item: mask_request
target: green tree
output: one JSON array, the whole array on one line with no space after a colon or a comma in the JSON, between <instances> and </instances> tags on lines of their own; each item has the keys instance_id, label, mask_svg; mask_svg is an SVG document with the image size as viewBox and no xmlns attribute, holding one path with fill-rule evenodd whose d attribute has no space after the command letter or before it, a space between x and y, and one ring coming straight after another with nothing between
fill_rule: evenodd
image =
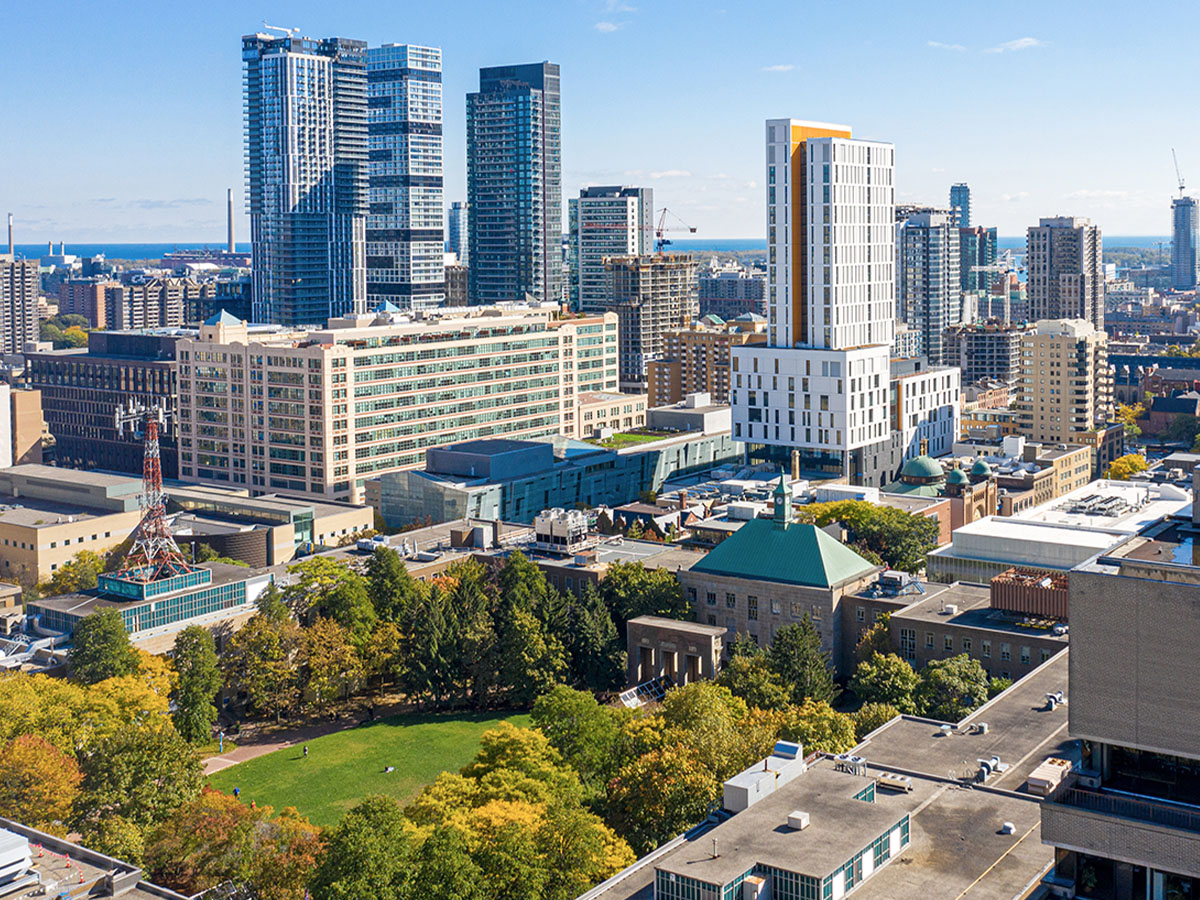
<instances>
[{"instance_id":1,"label":"green tree","mask_svg":"<svg viewBox=\"0 0 1200 900\"><path fill-rule=\"evenodd\" d=\"M867 703L853 714L856 739L861 742L865 736L890 721L902 713L893 706L883 703Z\"/></svg>"},{"instance_id":2,"label":"green tree","mask_svg":"<svg viewBox=\"0 0 1200 900\"><path fill-rule=\"evenodd\" d=\"M337 700L345 696L361 681L363 673L361 661L354 645L354 637L351 631L334 620L319 615L309 628L302 629L299 662L303 695L315 709L324 710Z\"/></svg>"},{"instance_id":3,"label":"green tree","mask_svg":"<svg viewBox=\"0 0 1200 900\"><path fill-rule=\"evenodd\" d=\"M904 713L912 714L918 712L914 694L920 678L909 663L894 653L885 655L875 652L871 658L859 664L849 684L850 688L863 703L878 703L890 705Z\"/></svg>"},{"instance_id":4,"label":"green tree","mask_svg":"<svg viewBox=\"0 0 1200 900\"><path fill-rule=\"evenodd\" d=\"M835 711L827 702L810 700L787 711L783 732L785 739L800 742L806 754L814 752L837 753L849 751L857 742L853 716Z\"/></svg>"},{"instance_id":5,"label":"green tree","mask_svg":"<svg viewBox=\"0 0 1200 900\"><path fill-rule=\"evenodd\" d=\"M606 806L606 821L617 833L622 835L640 857L664 842L686 831L703 820L717 804L720 794L721 784L694 749L680 746L668 746L648 753L624 766L610 785Z\"/></svg>"},{"instance_id":6,"label":"green tree","mask_svg":"<svg viewBox=\"0 0 1200 900\"><path fill-rule=\"evenodd\" d=\"M537 840L538 832L522 823L511 822L492 829L473 856L479 868L481 895L488 900L541 900L545 897L551 873Z\"/></svg>"},{"instance_id":7,"label":"green tree","mask_svg":"<svg viewBox=\"0 0 1200 900\"><path fill-rule=\"evenodd\" d=\"M741 698L751 707L770 710L781 710L790 704L790 694L768 662L765 654L759 653L752 655L741 654L730 658L716 680L718 684L728 688L734 695Z\"/></svg>"},{"instance_id":8,"label":"green tree","mask_svg":"<svg viewBox=\"0 0 1200 900\"><path fill-rule=\"evenodd\" d=\"M92 613L81 620L74 629L69 657L70 671L76 679L86 684L93 684L108 678L133 674L138 670L138 656L130 643L121 612L114 608L105 608Z\"/></svg>"},{"instance_id":9,"label":"green tree","mask_svg":"<svg viewBox=\"0 0 1200 900\"><path fill-rule=\"evenodd\" d=\"M763 650L756 640L747 633L743 632L737 632L733 641L726 647L728 656L731 660L740 656L757 656L762 654Z\"/></svg>"},{"instance_id":10,"label":"green tree","mask_svg":"<svg viewBox=\"0 0 1200 900\"><path fill-rule=\"evenodd\" d=\"M328 596L335 588L348 583L363 583L363 578L343 563L329 556L316 556L287 567L292 580L284 589L283 598L295 617L303 623L324 609Z\"/></svg>"},{"instance_id":11,"label":"green tree","mask_svg":"<svg viewBox=\"0 0 1200 900\"><path fill-rule=\"evenodd\" d=\"M876 653L885 655L893 651L890 633L890 613L885 612L868 628L864 631L855 648L856 661L861 662L869 659Z\"/></svg>"},{"instance_id":12,"label":"green tree","mask_svg":"<svg viewBox=\"0 0 1200 900\"><path fill-rule=\"evenodd\" d=\"M76 803L76 827L84 836L87 846L89 836L103 831L103 822L112 816L125 819L143 830L162 821L179 807L199 795L203 778L203 767L197 752L169 725L162 727L123 730L108 737L80 759L83 776L81 793Z\"/></svg>"},{"instance_id":13,"label":"green tree","mask_svg":"<svg viewBox=\"0 0 1200 900\"><path fill-rule=\"evenodd\" d=\"M480 740L480 748L472 762L462 769L462 776L477 783L498 799L521 799L536 803L577 803L582 795L582 787L578 776L541 731L516 727L506 721L484 733Z\"/></svg>"},{"instance_id":14,"label":"green tree","mask_svg":"<svg viewBox=\"0 0 1200 900\"><path fill-rule=\"evenodd\" d=\"M994 676L989 679L988 688L988 699L994 697L1011 687L1013 683L1012 679L998 676Z\"/></svg>"},{"instance_id":15,"label":"green tree","mask_svg":"<svg viewBox=\"0 0 1200 900\"><path fill-rule=\"evenodd\" d=\"M615 772L614 765L620 732L617 720L609 710L599 704L591 693L559 685L539 697L533 707L531 723L545 735L551 744L577 773L586 790L593 796L599 793Z\"/></svg>"},{"instance_id":16,"label":"green tree","mask_svg":"<svg viewBox=\"0 0 1200 900\"><path fill-rule=\"evenodd\" d=\"M1185 442L1190 445L1200 436L1200 418L1191 415L1181 414L1174 417L1162 436L1167 440L1177 442Z\"/></svg>"},{"instance_id":17,"label":"green tree","mask_svg":"<svg viewBox=\"0 0 1200 900\"><path fill-rule=\"evenodd\" d=\"M626 671L626 653L621 643L618 631L611 615L598 590L588 581L579 596L568 598L566 628L563 637L566 646L572 680L594 691L605 692L624 686Z\"/></svg>"},{"instance_id":18,"label":"green tree","mask_svg":"<svg viewBox=\"0 0 1200 900\"><path fill-rule=\"evenodd\" d=\"M405 625L405 635L402 654L402 666L398 673L397 683L419 706L427 697L437 700L440 687L439 676L449 666L443 655L443 641L448 644L446 619L448 608L446 593L440 586L434 585L428 593L418 601Z\"/></svg>"},{"instance_id":19,"label":"green tree","mask_svg":"<svg viewBox=\"0 0 1200 900\"><path fill-rule=\"evenodd\" d=\"M325 616L336 622L348 631L354 641L360 645L368 638L377 621L376 613L368 592L366 580L356 576L344 580L330 588L324 595L319 606L315 611L317 616Z\"/></svg>"},{"instance_id":20,"label":"green tree","mask_svg":"<svg viewBox=\"0 0 1200 900\"><path fill-rule=\"evenodd\" d=\"M529 705L539 695L554 686L566 674L566 661L564 648L555 636L547 633L542 624L533 614L518 606L512 607L499 623L496 630L499 644L504 650L500 660L499 685L507 691L510 702L519 706Z\"/></svg>"},{"instance_id":21,"label":"green tree","mask_svg":"<svg viewBox=\"0 0 1200 900\"><path fill-rule=\"evenodd\" d=\"M368 897L377 900L407 900L406 879L412 855L413 829L407 823L397 802L392 797L374 796L366 799L348 811L327 834L327 848L310 881L312 900L361 900Z\"/></svg>"},{"instance_id":22,"label":"green tree","mask_svg":"<svg viewBox=\"0 0 1200 900\"><path fill-rule=\"evenodd\" d=\"M914 695L917 707L921 714L941 721L956 722L987 700L989 679L980 663L965 653L945 659L932 661L920 672L920 679Z\"/></svg>"},{"instance_id":23,"label":"green tree","mask_svg":"<svg viewBox=\"0 0 1200 900\"><path fill-rule=\"evenodd\" d=\"M759 748L744 728L749 712L744 701L734 696L727 688L708 681L702 681L671 689L664 698L661 715L665 730L664 743L690 747L695 750L705 767L720 783L754 761Z\"/></svg>"},{"instance_id":24,"label":"green tree","mask_svg":"<svg viewBox=\"0 0 1200 900\"><path fill-rule=\"evenodd\" d=\"M178 682L173 697L175 705L172 718L179 733L189 742L201 743L210 739L218 711L213 701L222 684L214 640L209 630L194 624L182 630L176 637L173 656Z\"/></svg>"},{"instance_id":25,"label":"green tree","mask_svg":"<svg viewBox=\"0 0 1200 900\"><path fill-rule=\"evenodd\" d=\"M76 761L40 736L25 733L0 747L0 815L40 829L62 835L80 789L81 774Z\"/></svg>"},{"instance_id":26,"label":"green tree","mask_svg":"<svg viewBox=\"0 0 1200 900\"><path fill-rule=\"evenodd\" d=\"M423 590L423 584L412 577L397 551L389 547L378 547L367 562L366 573L368 593L377 617L383 622L405 622L411 609L419 600Z\"/></svg>"},{"instance_id":27,"label":"green tree","mask_svg":"<svg viewBox=\"0 0 1200 900\"><path fill-rule=\"evenodd\" d=\"M85 550L78 553L68 562L62 565L52 576L50 580L41 590L45 596L54 596L92 589L97 586L97 576L104 571L104 559L94 552Z\"/></svg>"},{"instance_id":28,"label":"green tree","mask_svg":"<svg viewBox=\"0 0 1200 900\"><path fill-rule=\"evenodd\" d=\"M484 900L484 889L482 871L472 857L462 833L453 826L438 826L425 840L413 856L410 880L411 890L409 896L456 898L460 900Z\"/></svg>"},{"instance_id":29,"label":"green tree","mask_svg":"<svg viewBox=\"0 0 1200 900\"><path fill-rule=\"evenodd\" d=\"M666 569L647 569L641 562L617 562L610 565L601 584L601 593L607 606L614 618L622 625L630 619L643 615L654 615L676 619L690 619L690 609L680 585L672 572Z\"/></svg>"},{"instance_id":30,"label":"green tree","mask_svg":"<svg viewBox=\"0 0 1200 900\"><path fill-rule=\"evenodd\" d=\"M264 604L266 611L252 616L243 628L234 633L221 662L232 687L245 691L254 709L277 718L299 700L299 675L298 658L301 645L301 631L286 614L280 615L274 604L270 601Z\"/></svg>"},{"instance_id":31,"label":"green tree","mask_svg":"<svg viewBox=\"0 0 1200 900\"><path fill-rule=\"evenodd\" d=\"M805 614L800 623L787 625L778 630L765 654L769 666L789 693L793 703L798 704L808 699L831 702L837 697L839 690L834 680L830 654L822 650L820 636L816 631L809 616Z\"/></svg>"}]
</instances>

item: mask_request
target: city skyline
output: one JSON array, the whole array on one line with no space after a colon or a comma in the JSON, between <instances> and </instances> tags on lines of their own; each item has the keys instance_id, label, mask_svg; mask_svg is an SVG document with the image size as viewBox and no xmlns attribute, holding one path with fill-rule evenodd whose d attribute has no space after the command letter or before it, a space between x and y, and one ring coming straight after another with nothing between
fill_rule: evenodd
<instances>
[{"instance_id":1,"label":"city skyline","mask_svg":"<svg viewBox=\"0 0 1200 900\"><path fill-rule=\"evenodd\" d=\"M445 203L465 197L465 98L482 66L551 60L563 66L563 196L595 183L648 186L704 238L761 238L765 230L757 135L764 119L786 114L855 120L864 136L885 136L897 146L897 203L944 204L950 184L963 180L973 187L973 219L1016 237L1042 216L1086 215L1112 235L1168 235L1175 184L1169 149L1177 147L1184 174L1200 172L1200 126L1180 117L1169 134L1116 152L1109 142L1079 140L1101 120L1139 134L1155 135L1154 110L1186 105L1196 63L1183 44L1196 10L1174 9L1173 27L1163 31L1160 16L1147 15L1111 30L1104 8L1071 3L1004 20L956 7L940 9L936 22L876 3L867 14L840 22L836 9L803 11L770 2L749 13L724 7L589 0L555 10L555 16L521 16L515 4L460 4L453 20L427 7L394 12L364 6L268 5L254 16L222 2L195 13L156 9L154 15L105 18L88 8L65 15L54 5L15 8L9 20L16 32L53 33L76 49L69 55L46 54L33 43L16 43L0 62L0 83L17 84L28 108L63 108L76 127L105 133L106 170L96 171L94 143L63 141L61 129L24 130L0 139L0 156L10 163L0 177L0 202L16 214L21 241L219 240L224 233L223 191L234 186L238 234L249 234L242 186L239 38L268 22L297 27L306 36L339 35L369 43L405 42L443 48L445 59ZM940 72L939 93L923 108L866 89L874 78L919 67ZM1157 85L1152 103L1134 77L1146 63L1137 46L1152 32L1159 58L1172 58L1181 76ZM1091 72L1075 86L1058 80L1054 98L1038 93L1052 74L1075 67ZM157 114L185 116L189 128L158 130L149 142L142 126ZM137 45L143 63L135 69L114 64L109 48ZM821 40L797 41L801 15ZM726 52L713 56L696 52L719 41ZM185 29L187 42L163 40L172 30ZM830 80L805 77L814 70L840 73ZM857 56L854 70L841 68L847 54ZM1071 153L1047 154L1054 146L1071 146Z\"/></svg>"}]
</instances>

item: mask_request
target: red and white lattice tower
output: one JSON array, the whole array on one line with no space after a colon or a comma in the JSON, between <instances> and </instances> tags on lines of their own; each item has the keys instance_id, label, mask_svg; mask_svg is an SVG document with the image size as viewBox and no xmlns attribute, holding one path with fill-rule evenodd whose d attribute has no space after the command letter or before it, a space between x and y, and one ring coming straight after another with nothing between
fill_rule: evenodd
<instances>
[{"instance_id":1,"label":"red and white lattice tower","mask_svg":"<svg viewBox=\"0 0 1200 900\"><path fill-rule=\"evenodd\" d=\"M191 571L195 568L187 562L172 536L166 520L166 495L163 489L158 433L160 424L165 424L165 416L160 406L144 407L130 403L126 408L118 408L116 415L117 426L144 424L143 490L139 498L142 517L133 537L133 544L118 575L129 580L146 583Z\"/></svg>"}]
</instances>

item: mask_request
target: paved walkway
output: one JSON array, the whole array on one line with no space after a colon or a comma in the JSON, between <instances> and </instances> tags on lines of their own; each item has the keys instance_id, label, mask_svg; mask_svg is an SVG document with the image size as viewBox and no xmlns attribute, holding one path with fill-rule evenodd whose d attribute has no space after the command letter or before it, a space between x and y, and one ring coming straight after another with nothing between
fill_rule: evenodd
<instances>
[{"instance_id":1,"label":"paved walkway","mask_svg":"<svg viewBox=\"0 0 1200 900\"><path fill-rule=\"evenodd\" d=\"M414 707L394 694L376 698L358 698L338 710L336 718L331 720L328 716L313 715L296 722L277 725L273 722L252 722L244 725L238 735L226 735L231 740L236 741L237 747L223 754L204 759L204 774L209 775L245 761L291 746L304 743L320 736L357 727L370 720L366 707L374 706L376 719L413 711Z\"/></svg>"}]
</instances>

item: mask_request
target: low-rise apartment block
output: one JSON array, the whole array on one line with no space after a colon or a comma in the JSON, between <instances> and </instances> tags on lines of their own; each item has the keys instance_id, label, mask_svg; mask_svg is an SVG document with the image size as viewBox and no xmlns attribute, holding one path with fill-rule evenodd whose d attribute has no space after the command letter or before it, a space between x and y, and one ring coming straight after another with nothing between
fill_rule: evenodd
<instances>
[{"instance_id":1,"label":"low-rise apartment block","mask_svg":"<svg viewBox=\"0 0 1200 900\"><path fill-rule=\"evenodd\" d=\"M686 328L666 332L663 338L662 358L648 361L647 368L650 407L657 407L680 402L690 393L708 393L715 403L728 404L730 391L731 347L766 343L766 319L761 315L745 314L730 322L725 322L714 316L706 315Z\"/></svg>"},{"instance_id":2,"label":"low-rise apartment block","mask_svg":"<svg viewBox=\"0 0 1200 900\"><path fill-rule=\"evenodd\" d=\"M422 465L426 449L478 438L528 438L577 432L579 395L617 388L617 318L614 314L559 320L555 308L489 307L413 317L382 305L376 312L330 320L329 328L283 331L259 336L249 332L246 323L229 316L216 316L179 344L180 477L197 482L248 486L252 492L276 491L360 502L365 482L387 472Z\"/></svg>"}]
</instances>

